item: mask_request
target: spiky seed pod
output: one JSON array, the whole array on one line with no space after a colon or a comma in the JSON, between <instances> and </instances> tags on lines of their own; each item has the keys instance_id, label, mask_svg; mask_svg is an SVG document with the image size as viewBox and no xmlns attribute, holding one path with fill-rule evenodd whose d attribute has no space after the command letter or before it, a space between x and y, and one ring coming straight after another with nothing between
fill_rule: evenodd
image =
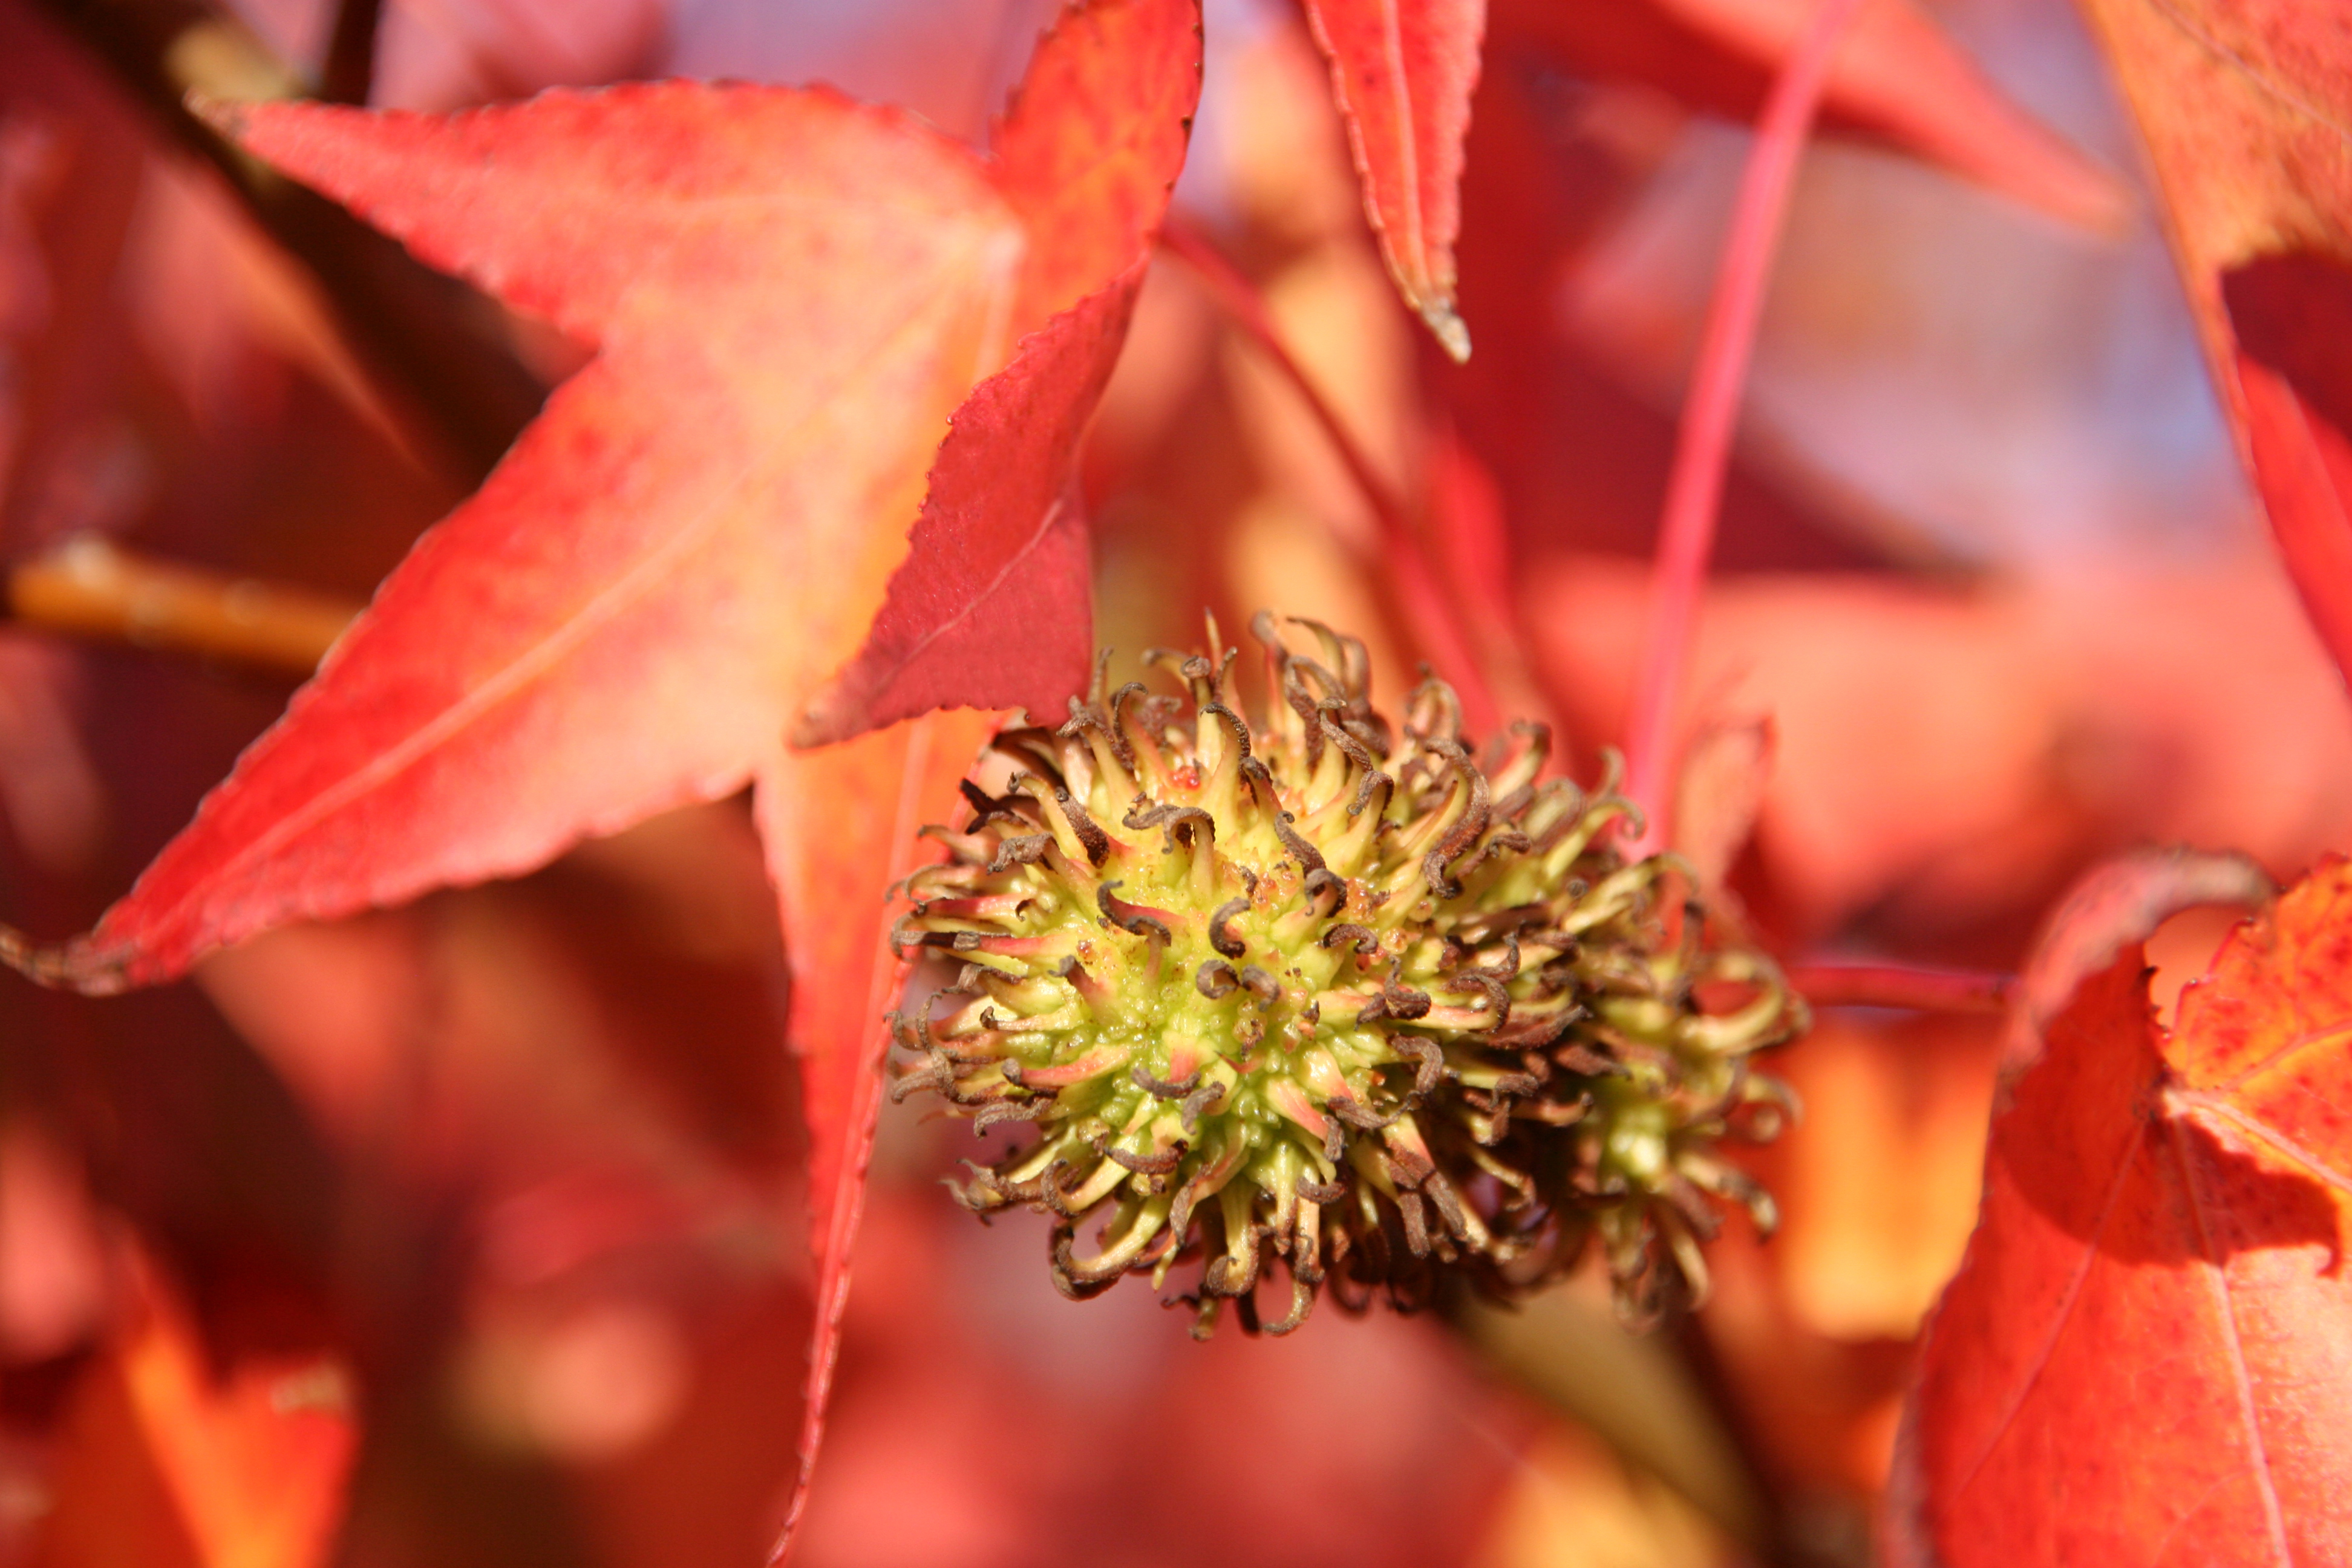
<instances>
[{"instance_id":1,"label":"spiky seed pod","mask_svg":"<svg viewBox=\"0 0 2352 1568\"><path fill-rule=\"evenodd\" d=\"M978 1128L1023 1123L1034 1134L957 1191L981 1215L1019 1204L1053 1215L1052 1276L1066 1295L1085 1298L1139 1270L1161 1287L1178 1263L1198 1260L1199 1333L1228 1298L1255 1331L1255 1286L1278 1262L1291 1283L1288 1308L1266 1331L1296 1329L1325 1284L1351 1310L1380 1291L1406 1310L1427 1303L1444 1269L1507 1296L1559 1277L1597 1241L1627 1316L1639 1319L1706 1282L1697 1242L1719 1223L1712 1197L1740 1201L1769 1228L1770 1199L1715 1152L1725 1136L1770 1137L1788 1099L1748 1058L1803 1028L1804 1007L1762 953L1713 941L1687 876L1671 856L1625 862L1608 830L1635 812L1619 795L1541 777L1549 736L1524 724L1474 762L1451 689L1430 679L1409 698L1401 744L1370 702L1363 646L1307 621L1317 656L1292 653L1263 613L1252 626L1267 653L1268 712L1245 722L1230 683L1234 653L1145 655L1183 683L1185 697L1096 686L1059 729L1010 729L994 742L998 795L967 782L968 824L930 829L950 858L912 876L893 945L961 963L961 975L892 1026L907 1059L894 1091L935 1090Z\"/></svg>"}]
</instances>

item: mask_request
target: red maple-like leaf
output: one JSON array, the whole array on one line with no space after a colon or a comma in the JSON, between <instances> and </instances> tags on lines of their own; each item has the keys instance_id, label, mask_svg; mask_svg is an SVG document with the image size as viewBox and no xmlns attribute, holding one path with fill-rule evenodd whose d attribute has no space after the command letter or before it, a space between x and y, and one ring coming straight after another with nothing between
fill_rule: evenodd
<instances>
[{"instance_id":1,"label":"red maple-like leaf","mask_svg":"<svg viewBox=\"0 0 2352 1568\"><path fill-rule=\"evenodd\" d=\"M2340 7L2276 0L2084 0L2138 123L2166 203L2171 238L2207 354L2245 462L2264 501L2282 552L2320 634L2340 667L2352 671L2352 367L2344 348L2352 339L2352 32Z\"/></svg>"},{"instance_id":2,"label":"red maple-like leaf","mask_svg":"<svg viewBox=\"0 0 2352 1568\"><path fill-rule=\"evenodd\" d=\"M1014 574L1024 542L1054 533L1068 439L1005 468L947 452L917 554L905 542L950 414L1027 332L1021 353L973 399L967 448L992 429L1011 444L1076 430L1116 351L1144 240L1177 170L1198 77L1197 15L1185 0L1110 0L1076 8L1051 37L995 159L984 159L901 115L815 91L680 83L622 87L440 118L269 104L219 111L250 150L348 204L417 251L596 347L478 493L423 540L301 693L134 888L58 967L90 989L166 978L205 950L291 918L326 917L540 864L573 839L741 786L825 679L858 650L901 561L890 607L919 638L961 615L963 636L1048 651L943 678L937 655L883 686L898 714L948 700L1052 707L1082 681L1090 640L1083 599L960 594ZM1034 195L1083 163L1086 186L1058 204ZM834 734L877 721L858 702L836 710ZM1010 400L1045 416L1014 428L999 410ZM1150 132L1106 138L1105 122L1134 120Z\"/></svg>"},{"instance_id":3,"label":"red maple-like leaf","mask_svg":"<svg viewBox=\"0 0 2352 1568\"><path fill-rule=\"evenodd\" d=\"M1086 616L1091 561L1073 481L1076 447L1118 355L1185 146L1199 89L1201 38L1196 7L1127 5L1073 10L1032 66L1011 112L995 129L996 184L1030 233L1052 238L1029 259L1013 320L1045 324L1024 343L1013 364L971 394L940 454L908 554L856 660L812 701L793 733L795 744L820 744L941 706L1030 707L1043 716L1080 684L1093 649Z\"/></svg>"},{"instance_id":4,"label":"red maple-like leaf","mask_svg":"<svg viewBox=\"0 0 2352 1568\"><path fill-rule=\"evenodd\" d=\"M1454 360L1469 357L1470 338L1454 309L1454 246L1460 228L1460 181L1485 19L1485 0L1305 0L1306 17L1331 68L1333 89L1364 191L1366 211L1399 289Z\"/></svg>"},{"instance_id":5,"label":"red maple-like leaf","mask_svg":"<svg viewBox=\"0 0 2352 1568\"><path fill-rule=\"evenodd\" d=\"M2209 975L2182 994L2177 1027L2166 1032L2151 1018L2144 960L2136 942L2083 983L2046 1031L2038 1059L2015 1079L1992 1126L1982 1215L1965 1259L1928 1331L1885 1522L1889 1561L1948 1565L2076 1562L2107 1564L2335 1563L2352 1560L2352 1288L2344 1271L2352 1210L2352 864L2332 860L2226 942ZM2053 952L2070 947L2095 915L2061 929Z\"/></svg>"},{"instance_id":6,"label":"red maple-like leaf","mask_svg":"<svg viewBox=\"0 0 2352 1568\"><path fill-rule=\"evenodd\" d=\"M826 1415L849 1279L850 1248L858 1226L879 1104L887 1037L880 1023L902 974L885 949L878 913L886 889L915 868L920 826L940 819L987 735L988 714L938 713L834 747L806 752L777 751L762 770L756 797L770 867L788 915L788 947L794 993L791 1026L802 1055L803 1100L808 1110L811 1237L816 1263L814 1330L801 1440L801 1466L783 1531L788 1539L801 1519Z\"/></svg>"},{"instance_id":7,"label":"red maple-like leaf","mask_svg":"<svg viewBox=\"0 0 2352 1568\"><path fill-rule=\"evenodd\" d=\"M920 821L944 816L981 720L923 721L807 757L785 752L784 733L833 741L948 703L1051 709L1082 684L1090 650L1084 535L1066 494L1078 437L1109 373L1187 138L1201 68L1196 0L1081 0L1045 38L987 157L900 115L827 92L677 82L622 87L439 117L268 104L215 110L247 149L595 351L478 493L422 541L272 729L91 934L32 963L44 976L99 991L171 977L210 949L296 918L326 918L540 865L572 842L754 781L796 979L792 1031L803 1062L821 1295L803 1456L814 1457L871 1129L888 984L883 897Z\"/></svg>"}]
</instances>

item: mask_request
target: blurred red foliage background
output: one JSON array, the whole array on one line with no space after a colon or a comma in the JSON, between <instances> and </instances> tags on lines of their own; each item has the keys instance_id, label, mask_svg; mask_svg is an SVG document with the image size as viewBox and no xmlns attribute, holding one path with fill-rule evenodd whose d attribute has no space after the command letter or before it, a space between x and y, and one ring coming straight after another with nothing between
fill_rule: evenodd
<instances>
[{"instance_id":1,"label":"blurred red foliage background","mask_svg":"<svg viewBox=\"0 0 2352 1568\"><path fill-rule=\"evenodd\" d=\"M171 987L96 1004L0 982L0 1564L715 1563L760 1560L791 1481L810 1307L799 1104L784 1063L785 952L746 801L684 809L573 851L541 873L252 940ZM1712 847L1748 916L1779 951L2013 971L2053 897L2088 864L2148 840L2244 848L2284 880L2352 833L2352 717L2239 479L2120 112L2081 23L2055 0L1941 0L1931 14L2004 94L2067 137L1957 174L1922 126L1834 86L1770 293L1685 716L1730 760L1685 785L1685 843ZM971 1141L907 1107L886 1110L830 1437L797 1559L804 1563L1298 1563L1609 1565L1862 1561L1918 1331L1975 1222L2000 1020L1835 1008L1780 1061L1808 1117L1757 1162L1787 1217L1769 1245L1732 1226L1707 1310L1663 1338L1628 1340L1589 1292L1458 1324L1322 1314L1296 1340L1197 1344L1139 1289L1077 1308L1054 1295L1029 1226L977 1226L938 1191ZM1476 352L1456 367L1396 302L1366 223L1321 60L1289 7L1230 0L1208 6L1207 93L1177 205L1251 277L1282 337L1396 489L1437 497L1458 544L1440 567L1532 657L1497 683L1505 705L1555 717L1586 774L1622 732L1676 408L1763 66L1681 37L1668 80L1552 34L1538 5L1495 5L1464 180L1460 301ZM151 558L301 589L330 628L472 484L479 468L355 355L320 289L52 12L0 0L0 547L10 563L97 574ZM1099 640L1129 652L1270 605L1367 632L1383 691L1411 684L1385 586L1361 564L1374 519L1301 405L1191 271L1158 261L1087 453ZM832 82L978 139L1055 8L1040 0L395 0L384 7L371 102L437 110L575 83L682 74ZM0 627L0 898L12 922L49 937L89 925L285 702L299 660L247 662L26 624ZM335 16L307 0L253 0L237 13L272 58L315 70ZM576 363L576 347L476 300L485 329L545 380ZM2223 922L2190 914L2158 933L2158 1001L2210 956Z\"/></svg>"}]
</instances>

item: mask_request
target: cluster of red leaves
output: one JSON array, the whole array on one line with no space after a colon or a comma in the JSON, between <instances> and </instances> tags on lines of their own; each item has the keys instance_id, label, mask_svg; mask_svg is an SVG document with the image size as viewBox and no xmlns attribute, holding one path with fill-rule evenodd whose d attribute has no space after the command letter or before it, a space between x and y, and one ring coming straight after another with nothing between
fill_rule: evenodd
<instances>
[{"instance_id":1,"label":"cluster of red leaves","mask_svg":"<svg viewBox=\"0 0 2352 1568\"><path fill-rule=\"evenodd\" d=\"M823 1426L877 1109L885 891L948 803L987 717L949 709L1054 710L1083 680L1092 644L1082 439L1122 353L1202 86L1202 22L1194 0L1081 0L1045 36L986 150L825 90L662 83L566 92L446 115L216 102L204 111L245 148L589 353L486 483L419 542L306 688L89 935L25 960L41 977L99 992L170 979L225 944L537 869L583 841L752 786L759 841L780 901L800 1084L791 1105L708 1037L772 1011L776 955L750 936L645 993L676 1013L615 1031L635 1053L711 1052L669 1085L772 1163L782 1121L804 1121L814 1310L782 1284L711 1334L780 1317L812 1325L794 1520ZM2283 1381L2347 1382L2330 1352L2287 1318L2345 1310L2334 1264L2344 1178L2341 872L2326 872L2230 948L2161 1043L2140 1028L2129 963L2088 984L1996 1122L1984 1226L1929 1339L1889 1541L1946 1561L2095 1540L2113 1561L2158 1560L2181 1529L2318 1561L2341 1549L2343 1495ZM1662 89L1683 107L1749 115L1811 9L1801 1L1307 0L1372 230L1396 287L1447 354L1424 371L1452 429L1421 476L1444 582L1402 585L1467 608L1479 637L1428 655L1475 658L1529 606L1547 612L1519 668L1586 737L1618 733L1637 597L1559 553L1623 540L1581 469L1628 476L1628 514L1654 504L1625 449L1663 451L1664 426L1556 348L1555 285L1645 167L1639 147L1560 148L1544 95L1558 74ZM2338 660L2352 653L2352 405L2336 350L2352 338L2346 39L2295 0L2092 4L2151 150L2208 351L2297 586ZM102 1531L184 1530L186 1558L301 1561L320 1548L350 1439L347 1392L286 1411L303 1376L251 1358L207 1393L181 1309L136 1261L142 1298L70 1419L140 1426L162 1503L143 1513L61 1506L54 1560L103 1561ZM458 906L417 910L255 942L207 972L215 1000L352 1133L394 1105L404 1031L521 1073L566 1071L605 1116L615 1081L533 1058L499 1007L468 1001L483 952L450 943L448 994L431 1002L364 978L404 953L441 951ZM2003 100L1906 0L1868 0L1829 75L1823 117L2076 221L2113 221L2116 186ZM1823 748L1730 816L1760 814L1758 914L1793 949L1936 880L1936 853L1980 826L1956 816L1847 813L1824 787L1889 788L1845 708L1845 730L1783 714L1783 745ZM717 1266L666 1251L665 1205L744 1204L742 1170L698 1163L646 1131L647 1180L563 1200L575 1228L681 1272ZM2101 1378L2128 1380L2086 1314L2112 1312L2123 1342L2177 1352L2196 1404L2161 1447L2198 1461L2159 1471ZM560 1118L446 1178L520 1203L567 1177ZM1705 623L1762 647L1796 647L1822 594L1902 595L1880 584L1753 593ZM625 1313L575 1324L583 1365L627 1368L651 1400L676 1353ZM2032 819L2000 897L2043 896L2099 834ZM635 1461L612 1515L684 1559L701 1536L660 1511L658 1455ZM1803 556L1808 520L1735 485L1727 529L1775 560ZM793 1372L761 1363L680 1420L759 1423ZM504 1405L493 1367L480 1401L520 1415L578 1395L559 1358ZM404 1365L362 1365L374 1429L427 1418L403 1406ZM664 908L624 867L593 886L621 907ZM594 987L571 960L548 964L551 1006ZM493 1092L451 1145L496 1143ZM398 1130L413 1165L433 1166L430 1126ZM1850 826L1866 818L1904 842L1855 848ZM2048 1484L2054 1455L2084 1458L2081 1486Z\"/></svg>"}]
</instances>

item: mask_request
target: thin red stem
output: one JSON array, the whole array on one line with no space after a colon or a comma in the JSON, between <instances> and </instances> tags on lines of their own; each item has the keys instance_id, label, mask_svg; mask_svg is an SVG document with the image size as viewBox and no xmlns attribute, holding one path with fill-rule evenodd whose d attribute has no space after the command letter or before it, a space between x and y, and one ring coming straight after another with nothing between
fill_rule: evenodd
<instances>
[{"instance_id":1,"label":"thin red stem","mask_svg":"<svg viewBox=\"0 0 2352 1568\"><path fill-rule=\"evenodd\" d=\"M1815 1007L1849 1006L1894 1007L1932 1012L1995 1013L2004 1011L2016 985L2016 976L2005 973L1890 963L1824 963L1797 965L1788 973L1789 983Z\"/></svg>"},{"instance_id":2,"label":"thin red stem","mask_svg":"<svg viewBox=\"0 0 2352 1568\"><path fill-rule=\"evenodd\" d=\"M1377 586L1385 584L1392 592L1408 636L1456 689L1472 729L1491 731L1503 717L1463 618L1423 545L1407 505L1386 482L1318 386L1281 339L1255 286L1206 237L1172 216L1161 230L1160 244L1193 271L1234 323L1256 344L1301 399L1372 512L1379 537L1377 552L1370 554L1335 528L1334 534Z\"/></svg>"},{"instance_id":3,"label":"thin red stem","mask_svg":"<svg viewBox=\"0 0 2352 1568\"><path fill-rule=\"evenodd\" d=\"M1794 177L1838 43L1860 0L1823 0L1807 31L1783 63L1771 87L1736 197L1730 228L1704 326L1662 512L1647 632L1635 688L1628 740L1628 794L1643 809L1650 826L1641 848L1658 848L1667 838L1676 721L1742 389L1771 266L1782 231Z\"/></svg>"}]
</instances>

